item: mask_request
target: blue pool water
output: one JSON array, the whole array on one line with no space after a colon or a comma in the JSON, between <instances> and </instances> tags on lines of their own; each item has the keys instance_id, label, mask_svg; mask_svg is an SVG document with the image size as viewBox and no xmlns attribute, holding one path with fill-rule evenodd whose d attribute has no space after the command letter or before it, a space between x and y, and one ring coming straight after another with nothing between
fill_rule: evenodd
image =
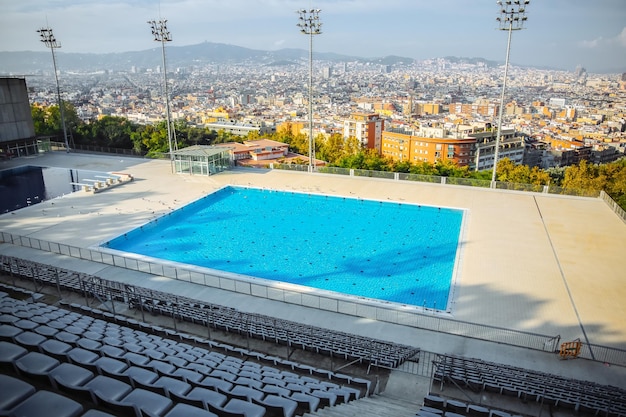
<instances>
[{"instance_id":1,"label":"blue pool water","mask_svg":"<svg viewBox=\"0 0 626 417\"><path fill-rule=\"evenodd\" d=\"M388 202L228 186L156 220L105 243L104 247L188 264L374 299L444 310L448 304L463 216L462 210Z\"/></svg>"},{"instance_id":2,"label":"blue pool water","mask_svg":"<svg viewBox=\"0 0 626 417\"><path fill-rule=\"evenodd\" d=\"M95 179L97 175L108 175L102 172L52 167L44 167L27 165L0 171L0 213L5 213L13 211L78 191L81 187L71 183L79 183L87 178Z\"/></svg>"}]
</instances>

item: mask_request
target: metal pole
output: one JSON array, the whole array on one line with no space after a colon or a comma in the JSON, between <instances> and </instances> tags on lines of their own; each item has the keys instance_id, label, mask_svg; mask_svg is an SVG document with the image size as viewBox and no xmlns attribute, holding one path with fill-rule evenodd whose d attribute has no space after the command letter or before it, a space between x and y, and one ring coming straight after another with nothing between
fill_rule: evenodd
<instances>
[{"instance_id":1,"label":"metal pole","mask_svg":"<svg viewBox=\"0 0 626 417\"><path fill-rule=\"evenodd\" d=\"M59 109L64 141L66 152L70 152L66 127L65 122L64 108L61 96L58 74L56 62L55 49L62 47L55 39L52 29L48 27L49 28L42 28L37 31L40 35L41 39L45 46L51 49L56 86L57 102Z\"/></svg>"},{"instance_id":2,"label":"metal pole","mask_svg":"<svg viewBox=\"0 0 626 417\"><path fill-rule=\"evenodd\" d=\"M166 117L167 127L168 145L171 167L171 171L174 172L174 159L172 143L171 114L170 106L169 89L167 79L167 70L166 61L165 44L172 40L171 35L166 26L167 20L161 20L157 21L153 20L148 22L151 26L153 36L155 41L161 42L162 55L163 77L163 84L166 106Z\"/></svg>"},{"instance_id":3,"label":"metal pole","mask_svg":"<svg viewBox=\"0 0 626 417\"><path fill-rule=\"evenodd\" d=\"M512 31L512 21L509 23L507 47L505 63L505 67L503 83L500 100L499 111L499 116L498 121L494 155L494 163L492 171L492 175L491 184L492 188L496 188L495 182L496 180L496 171L498 159L500 142L501 138L501 131L503 119L503 115L505 95L508 73L510 50L511 39Z\"/></svg>"},{"instance_id":4,"label":"metal pole","mask_svg":"<svg viewBox=\"0 0 626 417\"><path fill-rule=\"evenodd\" d=\"M492 189L496 187L496 172L498 160L504 109L504 101L506 89L508 74L510 51L511 39L513 30L521 30L524 22L527 20L526 14L526 7L530 2L530 0L498 0L497 3L500 8L500 15L497 19L500 25L499 30L508 30L508 35L504 76L500 101L497 131L495 145L491 184Z\"/></svg>"},{"instance_id":5,"label":"metal pole","mask_svg":"<svg viewBox=\"0 0 626 417\"><path fill-rule=\"evenodd\" d=\"M309 171L312 172L313 170L315 155L315 149L313 133L313 67L313 31L310 31L309 38L310 36L309 55L309 98L308 102L309 120Z\"/></svg>"},{"instance_id":6,"label":"metal pole","mask_svg":"<svg viewBox=\"0 0 626 417\"><path fill-rule=\"evenodd\" d=\"M309 96L308 100L309 134L309 172L313 172L315 153L315 147L313 133L313 36L316 35L321 34L321 23L319 20L320 9L311 9L309 10L303 9L298 11L300 21L297 26L301 28L301 33L309 35L309 71L308 90Z\"/></svg>"},{"instance_id":7,"label":"metal pole","mask_svg":"<svg viewBox=\"0 0 626 417\"><path fill-rule=\"evenodd\" d=\"M54 49L52 46L51 50L52 54L54 71L56 84L57 94L57 100L59 108L61 121L66 152L70 152L67 134L65 121L64 108L63 102L61 98L60 88L57 69L56 63L56 59Z\"/></svg>"}]
</instances>

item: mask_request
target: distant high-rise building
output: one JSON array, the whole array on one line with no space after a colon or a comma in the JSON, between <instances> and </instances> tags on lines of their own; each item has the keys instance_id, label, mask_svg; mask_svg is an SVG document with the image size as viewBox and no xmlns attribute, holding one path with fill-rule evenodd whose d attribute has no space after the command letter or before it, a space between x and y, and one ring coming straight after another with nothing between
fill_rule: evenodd
<instances>
[{"instance_id":1,"label":"distant high-rise building","mask_svg":"<svg viewBox=\"0 0 626 417\"><path fill-rule=\"evenodd\" d=\"M330 67L324 67L323 70L323 78L326 79L330 78L332 74L332 68Z\"/></svg>"},{"instance_id":2,"label":"distant high-rise building","mask_svg":"<svg viewBox=\"0 0 626 417\"><path fill-rule=\"evenodd\" d=\"M343 134L344 138L354 137L358 139L365 148L374 149L380 152L381 149L382 133L384 129L384 119L381 119L379 115L375 113L353 113L350 119L344 120Z\"/></svg>"}]
</instances>

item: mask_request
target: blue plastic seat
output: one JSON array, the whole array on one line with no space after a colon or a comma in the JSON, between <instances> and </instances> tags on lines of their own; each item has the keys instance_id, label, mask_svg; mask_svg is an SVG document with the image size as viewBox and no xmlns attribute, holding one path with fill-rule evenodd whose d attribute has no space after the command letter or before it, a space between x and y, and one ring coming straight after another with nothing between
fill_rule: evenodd
<instances>
[{"instance_id":1,"label":"blue plastic seat","mask_svg":"<svg viewBox=\"0 0 626 417\"><path fill-rule=\"evenodd\" d=\"M2 393L0 396L0 410L8 410L12 408L16 405L35 393L35 388L28 383L17 378L12 377L8 375L0 374L0 392Z\"/></svg>"},{"instance_id":2,"label":"blue plastic seat","mask_svg":"<svg viewBox=\"0 0 626 417\"><path fill-rule=\"evenodd\" d=\"M58 366L61 363L56 359L38 352L30 352L25 355L17 359L14 364L16 369L20 375L25 376L45 384L49 383L49 374L51 370Z\"/></svg>"},{"instance_id":3,"label":"blue plastic seat","mask_svg":"<svg viewBox=\"0 0 626 417\"><path fill-rule=\"evenodd\" d=\"M40 390L21 403L11 410L11 415L23 417L39 417L44 416L67 417L77 417L82 414L83 408L81 404L67 397L45 390Z\"/></svg>"},{"instance_id":4,"label":"blue plastic seat","mask_svg":"<svg viewBox=\"0 0 626 417\"><path fill-rule=\"evenodd\" d=\"M218 417L217 415L204 409L192 406L187 404L183 404L179 403L174 406L164 417Z\"/></svg>"}]
</instances>

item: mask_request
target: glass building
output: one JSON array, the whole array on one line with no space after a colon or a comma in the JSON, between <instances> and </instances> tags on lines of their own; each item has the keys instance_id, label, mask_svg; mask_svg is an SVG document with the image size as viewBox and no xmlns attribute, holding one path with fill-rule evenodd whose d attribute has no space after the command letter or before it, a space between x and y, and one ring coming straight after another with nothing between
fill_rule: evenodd
<instances>
[{"instance_id":1,"label":"glass building","mask_svg":"<svg viewBox=\"0 0 626 417\"><path fill-rule=\"evenodd\" d=\"M224 171L232 166L229 148L208 146L195 145L172 152L173 156L174 172L178 173L194 175L210 175Z\"/></svg>"}]
</instances>

